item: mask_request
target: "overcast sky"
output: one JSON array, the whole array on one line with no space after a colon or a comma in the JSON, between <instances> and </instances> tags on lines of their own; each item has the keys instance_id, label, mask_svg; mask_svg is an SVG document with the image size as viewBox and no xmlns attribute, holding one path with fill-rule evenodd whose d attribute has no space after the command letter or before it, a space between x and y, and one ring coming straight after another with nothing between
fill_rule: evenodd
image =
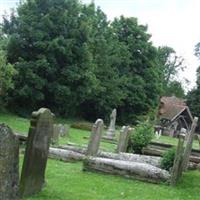
<instances>
[{"instance_id":1,"label":"overcast sky","mask_svg":"<svg viewBox=\"0 0 200 200\"><path fill-rule=\"evenodd\" d=\"M196 68L200 65L200 61L194 56L194 48L197 43L200 42L200 29L199 24L200 14L199 10L200 6L200 0L95 0L96 5L100 6L101 8L107 15L110 20L121 15L137 17L139 21L139 23L148 25L148 31L152 36L152 40L155 46L162 46L166 45L174 48L178 55L182 56L186 61L187 68L184 73L182 73L180 78L184 77L188 79L191 83L189 89L195 85L196 77ZM8 12L10 8L14 7L19 0L0 0L0 15L1 17L5 10ZM81 0L85 3L88 3L92 0Z\"/></svg>"}]
</instances>

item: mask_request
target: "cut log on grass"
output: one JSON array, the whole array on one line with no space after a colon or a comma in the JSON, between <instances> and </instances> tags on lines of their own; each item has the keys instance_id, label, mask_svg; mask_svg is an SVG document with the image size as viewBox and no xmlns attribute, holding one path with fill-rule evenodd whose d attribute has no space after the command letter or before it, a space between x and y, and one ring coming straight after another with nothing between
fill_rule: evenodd
<instances>
[{"instance_id":1,"label":"cut log on grass","mask_svg":"<svg viewBox=\"0 0 200 200\"><path fill-rule=\"evenodd\" d=\"M148 147L144 147L146 148L143 148L142 152L144 155L159 156L159 157L162 156L165 151L154 148Z\"/></svg>"},{"instance_id":2,"label":"cut log on grass","mask_svg":"<svg viewBox=\"0 0 200 200\"><path fill-rule=\"evenodd\" d=\"M164 152L166 151L164 151L155 149L147 147L143 149L143 154L147 155L156 156L162 157ZM189 159L191 163L192 162L199 164L200 162L200 157L198 156L196 156L190 155Z\"/></svg>"},{"instance_id":3,"label":"cut log on grass","mask_svg":"<svg viewBox=\"0 0 200 200\"><path fill-rule=\"evenodd\" d=\"M150 164L157 167L161 167L160 166L161 157L149 156L135 154L123 153L117 154L106 152L100 152L99 151L98 156L104 158L108 158L116 160L129 161L134 162L145 163ZM49 150L49 158L50 158L63 161L66 162L72 162L81 161L85 159L85 155L86 150L79 147L74 147L70 148L69 146L69 149L51 148ZM200 169L200 165L194 162L190 162L189 165L189 169L193 170L198 169Z\"/></svg>"},{"instance_id":4,"label":"cut log on grass","mask_svg":"<svg viewBox=\"0 0 200 200\"><path fill-rule=\"evenodd\" d=\"M65 145L63 146L59 146L59 148L63 149L77 152L82 154L86 154L87 148L85 147L79 146Z\"/></svg>"},{"instance_id":5,"label":"cut log on grass","mask_svg":"<svg viewBox=\"0 0 200 200\"><path fill-rule=\"evenodd\" d=\"M169 172L153 166L148 164L140 163L136 162L124 161L110 159L104 158L90 157L84 160L83 169L85 171L90 171L106 173L106 174L119 175L127 178L136 179L149 182L155 183L166 182L169 180L170 176Z\"/></svg>"},{"instance_id":6,"label":"cut log on grass","mask_svg":"<svg viewBox=\"0 0 200 200\"><path fill-rule=\"evenodd\" d=\"M49 153L48 157L53 159L60 160L67 162L79 161L84 159L85 157L85 155L74 151L67 150L55 148L51 148L49 149Z\"/></svg>"},{"instance_id":7,"label":"cut log on grass","mask_svg":"<svg viewBox=\"0 0 200 200\"><path fill-rule=\"evenodd\" d=\"M140 155L136 154L122 153L119 154L106 152L98 152L98 157L107 158L117 160L127 161L134 162L145 163L150 164L154 166L159 167L161 158L160 157L150 156ZM49 157L51 158L60 160L68 162L73 161L80 161L84 159L86 150L79 148L75 147L77 148L66 149L52 148L50 148L49 153ZM77 151L74 151L75 150Z\"/></svg>"},{"instance_id":8,"label":"cut log on grass","mask_svg":"<svg viewBox=\"0 0 200 200\"><path fill-rule=\"evenodd\" d=\"M136 154L124 153L118 153L120 154L105 152L99 152L98 155L99 157L112 159L117 160L126 161L142 163L150 164L154 166L159 167L160 165L161 159L160 157L150 156Z\"/></svg>"}]
</instances>

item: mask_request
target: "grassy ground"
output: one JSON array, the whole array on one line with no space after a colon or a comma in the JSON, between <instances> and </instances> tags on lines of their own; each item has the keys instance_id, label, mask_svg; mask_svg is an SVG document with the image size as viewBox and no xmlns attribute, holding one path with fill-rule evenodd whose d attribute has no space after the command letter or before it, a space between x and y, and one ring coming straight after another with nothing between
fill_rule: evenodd
<instances>
[{"instance_id":1,"label":"grassy ground","mask_svg":"<svg viewBox=\"0 0 200 200\"><path fill-rule=\"evenodd\" d=\"M168 144L177 145L178 141L178 139L176 138L171 137L167 136L162 136L158 139L153 139L153 141L158 142L164 143ZM193 142L193 148L196 149L200 149L200 145L198 141L196 140L194 141Z\"/></svg>"},{"instance_id":2,"label":"grassy ground","mask_svg":"<svg viewBox=\"0 0 200 200\"><path fill-rule=\"evenodd\" d=\"M180 184L175 188L165 185L158 185L147 183L142 182L134 180L130 180L116 176L99 174L95 173L82 172L82 163L66 163L50 160L48 160L48 164L47 171L46 175L47 185L41 193L31 198L27 198L26 200L124 200L191 200L199 200L200 186L200 173L196 171L188 173L184 175Z\"/></svg>"},{"instance_id":3,"label":"grassy ground","mask_svg":"<svg viewBox=\"0 0 200 200\"><path fill-rule=\"evenodd\" d=\"M48 164L46 174L47 185L41 193L31 198L27 198L23 200L123 200L121 199L130 200L195 200L199 200L200 188L200 172L196 171L192 171L185 173L177 187L173 188L164 184L158 185L133 180L129 180L121 177L87 172L82 172L82 163L68 163L52 160L48 160ZM30 121L11 114L0 114L0 123L3 122L7 124L15 131L27 134ZM74 129L70 129L70 137L61 139L59 144L64 144L67 142L71 142L79 144L87 144L87 140L82 137L89 136L90 132ZM163 136L158 141L174 144L178 143L175 139ZM102 142L101 147L105 149L113 151L115 146ZM62 120L62 122L66 122L66 120Z\"/></svg>"}]
</instances>

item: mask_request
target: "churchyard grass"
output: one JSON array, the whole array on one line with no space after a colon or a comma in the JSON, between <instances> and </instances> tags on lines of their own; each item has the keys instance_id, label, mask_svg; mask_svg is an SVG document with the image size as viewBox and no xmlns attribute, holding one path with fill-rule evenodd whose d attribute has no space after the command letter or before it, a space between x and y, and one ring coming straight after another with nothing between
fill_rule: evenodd
<instances>
[{"instance_id":1,"label":"churchyard grass","mask_svg":"<svg viewBox=\"0 0 200 200\"><path fill-rule=\"evenodd\" d=\"M200 172L197 171L189 172L183 175L181 182L175 188L171 187L164 184L159 185L147 183L142 182L134 180L130 180L116 176L99 174L98 173L82 172L82 163L66 163L49 159L47 168L46 177L47 185L42 192L35 196L31 198L27 198L23 200L93 200L151 200L199 200L200 184L199 180L200 178Z\"/></svg>"},{"instance_id":2,"label":"churchyard grass","mask_svg":"<svg viewBox=\"0 0 200 200\"><path fill-rule=\"evenodd\" d=\"M51 200L78 200L82 199L87 200L123 200L121 199L129 200L136 199L145 200L195 200L199 200L200 186L200 171L191 171L184 174L180 182L176 187L171 187L164 184L157 185L134 180L130 180L117 176L98 174L99 173L82 172L82 162L74 163L66 163L59 161L49 159L48 162L46 174L46 186L41 193L33 197L24 199L25 200L42 200L46 199ZM14 131L18 132L27 133L29 126L29 119L24 119L12 114L0 114L0 121L9 125ZM60 138L60 144L66 144L67 141L81 145L87 145L88 140L83 138L85 136L89 136L91 132L75 129L70 129L70 138ZM158 140L166 143L177 144L176 139L163 136ZM113 151L114 149L114 145L102 142L101 148L106 148ZM22 162L22 155L21 157L21 164Z\"/></svg>"},{"instance_id":3,"label":"churchyard grass","mask_svg":"<svg viewBox=\"0 0 200 200\"><path fill-rule=\"evenodd\" d=\"M0 123L5 123L13 129L13 131L25 134L26 135L27 135L30 123L30 120L18 116L14 114L8 113L0 113ZM68 143L68 142L77 144L78 145L86 145L88 144L88 140L83 137L88 137L90 136L90 132L88 131L78 129L70 128L70 136L68 137L64 137L59 139L59 144L63 145L64 144ZM158 142L175 145L177 144L177 139L175 138L170 137L166 136L162 136L158 139L154 138L153 141ZM104 142L101 142L101 146L103 149L107 149L113 151L114 151L115 145ZM65 123L69 125L74 122L72 121L74 120L68 120L60 118L56 118L56 123ZM199 145L198 141L195 140L193 143L193 148L198 149L200 149L200 145ZM117 129L117 136L119 135L119 131Z\"/></svg>"},{"instance_id":4,"label":"churchyard grass","mask_svg":"<svg viewBox=\"0 0 200 200\"><path fill-rule=\"evenodd\" d=\"M168 144L177 145L178 139L176 138L171 137L167 136L162 136L158 139L154 138L153 140L154 142L158 142ZM198 141L196 140L194 140L193 144L193 148L196 149L200 149L200 145Z\"/></svg>"}]
</instances>

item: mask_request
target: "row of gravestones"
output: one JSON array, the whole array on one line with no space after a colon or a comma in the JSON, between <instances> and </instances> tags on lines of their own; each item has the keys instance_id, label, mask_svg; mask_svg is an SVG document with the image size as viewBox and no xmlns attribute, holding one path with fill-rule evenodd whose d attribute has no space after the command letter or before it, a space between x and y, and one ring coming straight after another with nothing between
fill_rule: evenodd
<instances>
[{"instance_id":1,"label":"row of gravestones","mask_svg":"<svg viewBox=\"0 0 200 200\"><path fill-rule=\"evenodd\" d=\"M19 144L18 140L10 128L4 125L0 125L0 199L5 200L17 200L21 197L27 197L40 192L42 188L45 183L45 172L47 161L48 156L48 152L53 131L53 115L50 110L45 108L42 108L35 112L32 113L30 125L24 158L21 174L21 178L19 182Z\"/></svg>"},{"instance_id":2,"label":"row of gravestones","mask_svg":"<svg viewBox=\"0 0 200 200\"><path fill-rule=\"evenodd\" d=\"M30 125L24 158L21 175L21 178L19 182L19 141L13 133L11 129L5 125L0 125L0 199L7 200L17 200L21 197L27 197L40 192L42 188L45 183L45 172L51 138L56 132L60 134L59 127L61 125L53 125L53 118L54 116L49 109L42 108L36 112L33 112L31 118ZM118 152L125 152L127 147L129 134L131 129L127 126L124 126L120 132L120 138L117 149ZM92 155L97 152L99 146L100 138L91 138L88 147L88 155ZM103 121L99 119L94 125L92 131L92 137L100 137L100 135L95 133L97 132L101 133L103 128ZM61 132L67 132L66 128Z\"/></svg>"}]
</instances>

